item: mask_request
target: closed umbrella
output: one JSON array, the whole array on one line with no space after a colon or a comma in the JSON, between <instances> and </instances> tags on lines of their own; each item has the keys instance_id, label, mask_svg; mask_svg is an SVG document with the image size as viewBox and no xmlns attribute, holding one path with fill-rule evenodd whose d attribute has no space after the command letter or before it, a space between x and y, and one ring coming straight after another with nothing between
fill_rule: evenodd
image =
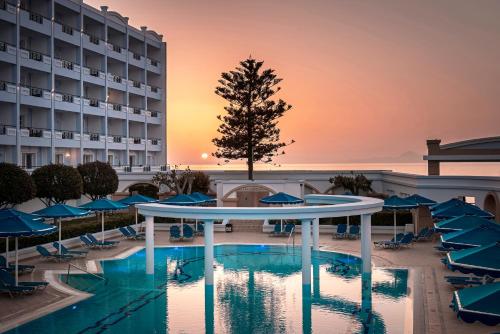
<instances>
[{"instance_id":1,"label":"closed umbrella","mask_svg":"<svg viewBox=\"0 0 500 334\"><path fill-rule=\"evenodd\" d=\"M465 274L473 274L479 276L488 275L492 277L499 278L500 276L500 241L483 246L465 249L449 252L447 256L448 267L453 271L457 270Z\"/></svg>"},{"instance_id":2,"label":"closed umbrella","mask_svg":"<svg viewBox=\"0 0 500 334\"><path fill-rule=\"evenodd\" d=\"M137 204L150 203L154 203L159 201L155 199L150 197L139 194L135 194L117 201L125 205L129 206L133 205L134 206ZM138 210L139 209L135 208L135 223L137 229L138 221Z\"/></svg>"},{"instance_id":3,"label":"closed umbrella","mask_svg":"<svg viewBox=\"0 0 500 334\"><path fill-rule=\"evenodd\" d=\"M172 197L163 200L158 203L163 204L173 205L186 206L192 206L201 205L206 202L202 200L197 199L189 195L181 194L179 194ZM183 235L183 218L181 218L181 238Z\"/></svg>"},{"instance_id":4,"label":"closed umbrella","mask_svg":"<svg viewBox=\"0 0 500 334\"><path fill-rule=\"evenodd\" d=\"M104 241L104 212L108 211L123 210L128 208L127 206L121 203L107 199L108 198L101 198L85 204L80 206L80 208L92 211L101 212L102 235L101 236L102 241Z\"/></svg>"},{"instance_id":5,"label":"closed umbrella","mask_svg":"<svg viewBox=\"0 0 500 334\"><path fill-rule=\"evenodd\" d=\"M403 198L401 198L395 195L392 196L384 200L384 204L383 208L386 210L392 210L393 212L394 230L394 240L396 240L396 228L397 222L396 211L399 210L409 210L417 207L418 205L414 204L414 203Z\"/></svg>"},{"instance_id":6,"label":"closed umbrella","mask_svg":"<svg viewBox=\"0 0 500 334\"><path fill-rule=\"evenodd\" d=\"M465 230L457 231L441 235L441 242L443 247L448 248L462 249L467 248L482 246L490 244L500 240L500 227L495 224L491 224L483 224L477 227Z\"/></svg>"},{"instance_id":7,"label":"closed umbrella","mask_svg":"<svg viewBox=\"0 0 500 334\"><path fill-rule=\"evenodd\" d=\"M61 234L62 228L61 224L62 218L77 217L84 216L90 214L89 211L67 205L63 204L56 204L34 212L32 213L45 218L52 218L56 221L58 221L59 230L59 246L58 253L61 254Z\"/></svg>"},{"instance_id":8,"label":"closed umbrella","mask_svg":"<svg viewBox=\"0 0 500 334\"><path fill-rule=\"evenodd\" d=\"M436 219L444 219L456 217L464 215L472 215L480 217L490 219L495 217L490 213L481 209L478 207L468 203L462 202L460 203L456 203L452 205L439 209L435 210L431 212L432 217Z\"/></svg>"},{"instance_id":9,"label":"closed umbrella","mask_svg":"<svg viewBox=\"0 0 500 334\"><path fill-rule=\"evenodd\" d=\"M299 204L304 203L304 200L300 198L294 196L283 192L278 192L278 193L268 196L264 197L259 200L259 202L266 204L273 205L288 205ZM281 218L280 222L281 226L281 231L283 231L283 222Z\"/></svg>"},{"instance_id":10,"label":"closed umbrella","mask_svg":"<svg viewBox=\"0 0 500 334\"><path fill-rule=\"evenodd\" d=\"M0 237L15 237L15 283L18 284L18 237L24 237L45 235L53 233L57 230L56 226L43 223L43 220L38 217L30 215L24 213L20 214L15 210L8 212L2 212L0 219Z\"/></svg>"},{"instance_id":11,"label":"closed umbrella","mask_svg":"<svg viewBox=\"0 0 500 334\"><path fill-rule=\"evenodd\" d=\"M484 224L495 224L493 221L483 218L477 216L465 215L460 216L441 221L434 224L435 230L436 232L445 233L464 230L474 228Z\"/></svg>"}]
</instances>

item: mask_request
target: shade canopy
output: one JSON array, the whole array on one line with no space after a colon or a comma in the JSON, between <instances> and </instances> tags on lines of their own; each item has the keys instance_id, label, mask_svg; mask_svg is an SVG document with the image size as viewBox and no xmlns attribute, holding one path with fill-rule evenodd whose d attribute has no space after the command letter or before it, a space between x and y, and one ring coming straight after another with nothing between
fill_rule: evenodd
<instances>
[{"instance_id":1,"label":"shade canopy","mask_svg":"<svg viewBox=\"0 0 500 334\"><path fill-rule=\"evenodd\" d=\"M189 196L195 199L205 202L212 202L216 201L216 199L200 192L194 192L189 195Z\"/></svg>"},{"instance_id":2,"label":"shade canopy","mask_svg":"<svg viewBox=\"0 0 500 334\"><path fill-rule=\"evenodd\" d=\"M183 206L198 205L204 203L204 201L200 200L197 199L189 195L181 194L174 196L163 200L158 203L162 204L177 205Z\"/></svg>"},{"instance_id":3,"label":"shade canopy","mask_svg":"<svg viewBox=\"0 0 500 334\"><path fill-rule=\"evenodd\" d=\"M409 201L419 206L431 206L436 204L437 202L433 200L427 198L417 194L414 194L410 196L405 198L405 200Z\"/></svg>"},{"instance_id":4,"label":"shade canopy","mask_svg":"<svg viewBox=\"0 0 500 334\"><path fill-rule=\"evenodd\" d=\"M37 236L49 234L57 231L57 227L43 223L43 219L34 215L30 215L25 213L21 213L16 210L11 210L8 212L1 210L0 219L0 237L14 237Z\"/></svg>"},{"instance_id":5,"label":"shade canopy","mask_svg":"<svg viewBox=\"0 0 500 334\"><path fill-rule=\"evenodd\" d=\"M118 201L120 203L128 206L137 204L148 203L153 203L159 201L155 199L150 197L139 194L135 194L128 197L122 199Z\"/></svg>"},{"instance_id":6,"label":"shade canopy","mask_svg":"<svg viewBox=\"0 0 500 334\"><path fill-rule=\"evenodd\" d=\"M449 252L447 255L448 267L452 270L457 270L466 274L472 273L478 276L488 275L494 277L500 277L500 241L484 246Z\"/></svg>"},{"instance_id":7,"label":"shade canopy","mask_svg":"<svg viewBox=\"0 0 500 334\"><path fill-rule=\"evenodd\" d=\"M13 216L13 215L23 217L27 219L35 220L39 221L43 221L44 219L43 217L36 215L27 213L13 209L8 208L10 209L0 209L0 219Z\"/></svg>"},{"instance_id":8,"label":"shade canopy","mask_svg":"<svg viewBox=\"0 0 500 334\"><path fill-rule=\"evenodd\" d=\"M91 213L87 210L82 209L63 204L56 204L34 212L32 213L46 218L60 218L77 217L87 215Z\"/></svg>"},{"instance_id":9,"label":"shade canopy","mask_svg":"<svg viewBox=\"0 0 500 334\"><path fill-rule=\"evenodd\" d=\"M474 228L484 224L496 224L490 220L476 216L467 215L463 215L457 217L451 218L434 224L436 232L445 233L464 230Z\"/></svg>"},{"instance_id":10,"label":"shade canopy","mask_svg":"<svg viewBox=\"0 0 500 334\"><path fill-rule=\"evenodd\" d=\"M453 232L441 235L441 242L443 247L448 248L452 248L459 249L483 246L496 242L500 240L500 226L493 224L483 224L477 227L465 230Z\"/></svg>"},{"instance_id":11,"label":"shade canopy","mask_svg":"<svg viewBox=\"0 0 500 334\"><path fill-rule=\"evenodd\" d=\"M384 204L383 208L387 210L388 210L411 209L416 208L418 205L404 198L401 198L395 195L392 196L384 200Z\"/></svg>"},{"instance_id":12,"label":"shade canopy","mask_svg":"<svg viewBox=\"0 0 500 334\"><path fill-rule=\"evenodd\" d=\"M461 203L465 203L464 201L454 198L451 199L446 201L438 203L430 207L430 210L433 211L444 209L454 205L458 203L461 204Z\"/></svg>"},{"instance_id":13,"label":"shade canopy","mask_svg":"<svg viewBox=\"0 0 500 334\"><path fill-rule=\"evenodd\" d=\"M299 204L304 202L304 200L300 198L293 196L283 192L279 192L273 195L264 197L259 200L261 203L268 204Z\"/></svg>"},{"instance_id":14,"label":"shade canopy","mask_svg":"<svg viewBox=\"0 0 500 334\"><path fill-rule=\"evenodd\" d=\"M485 211L474 205L463 202L460 202L431 212L432 217L436 219L443 219L457 217L464 215L472 215L480 217L489 219L494 217L490 212Z\"/></svg>"},{"instance_id":15,"label":"shade canopy","mask_svg":"<svg viewBox=\"0 0 500 334\"><path fill-rule=\"evenodd\" d=\"M110 200L106 198L101 198L85 204L80 206L80 208L93 211L106 211L121 210L126 209L129 207L127 205L120 203L119 202Z\"/></svg>"},{"instance_id":16,"label":"shade canopy","mask_svg":"<svg viewBox=\"0 0 500 334\"><path fill-rule=\"evenodd\" d=\"M453 296L452 305L453 309L457 312L457 316L466 322L471 323L475 321L479 321L487 325L493 326L500 323L500 303L498 302L500 299L500 282L487 284L471 288L468 288L455 291Z\"/></svg>"}]
</instances>

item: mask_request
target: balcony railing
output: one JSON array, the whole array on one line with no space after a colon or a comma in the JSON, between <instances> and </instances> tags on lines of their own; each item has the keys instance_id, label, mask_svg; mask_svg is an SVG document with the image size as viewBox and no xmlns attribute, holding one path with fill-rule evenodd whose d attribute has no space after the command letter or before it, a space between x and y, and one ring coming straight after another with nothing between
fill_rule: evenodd
<instances>
[{"instance_id":1,"label":"balcony railing","mask_svg":"<svg viewBox=\"0 0 500 334\"><path fill-rule=\"evenodd\" d=\"M93 107L97 107L98 109L99 105L99 100L95 98L91 98L85 97L85 99L89 100L89 106Z\"/></svg>"},{"instance_id":2,"label":"balcony railing","mask_svg":"<svg viewBox=\"0 0 500 334\"><path fill-rule=\"evenodd\" d=\"M151 138L153 139L149 139L151 140L151 144L154 145L159 145L160 139L156 138Z\"/></svg>"},{"instance_id":3,"label":"balcony railing","mask_svg":"<svg viewBox=\"0 0 500 334\"><path fill-rule=\"evenodd\" d=\"M142 143L142 139L139 137L133 137L133 144L140 144Z\"/></svg>"},{"instance_id":4,"label":"balcony railing","mask_svg":"<svg viewBox=\"0 0 500 334\"><path fill-rule=\"evenodd\" d=\"M44 132L48 132L52 130L43 128L26 127L22 127L21 131L25 130L29 137L42 138L44 137Z\"/></svg>"},{"instance_id":5,"label":"balcony railing","mask_svg":"<svg viewBox=\"0 0 500 334\"><path fill-rule=\"evenodd\" d=\"M112 109L115 111L122 111L122 105L118 104L112 104Z\"/></svg>"},{"instance_id":6,"label":"balcony railing","mask_svg":"<svg viewBox=\"0 0 500 334\"><path fill-rule=\"evenodd\" d=\"M113 143L122 143L123 136L121 135L112 135L113 141Z\"/></svg>"},{"instance_id":7,"label":"balcony railing","mask_svg":"<svg viewBox=\"0 0 500 334\"><path fill-rule=\"evenodd\" d=\"M15 135L16 131L16 125L0 124L0 135ZM10 132L13 131L12 133Z\"/></svg>"},{"instance_id":8,"label":"balcony railing","mask_svg":"<svg viewBox=\"0 0 500 334\"><path fill-rule=\"evenodd\" d=\"M140 108L133 108L133 114L140 115L141 115L142 112Z\"/></svg>"},{"instance_id":9,"label":"balcony railing","mask_svg":"<svg viewBox=\"0 0 500 334\"><path fill-rule=\"evenodd\" d=\"M133 55L133 59L137 60L141 60L142 55L141 57L141 55L136 53L132 53Z\"/></svg>"},{"instance_id":10,"label":"balcony railing","mask_svg":"<svg viewBox=\"0 0 500 334\"><path fill-rule=\"evenodd\" d=\"M159 116L158 114L160 113L156 111L150 111L150 113L151 117L155 117L155 118Z\"/></svg>"},{"instance_id":11,"label":"balcony railing","mask_svg":"<svg viewBox=\"0 0 500 334\"><path fill-rule=\"evenodd\" d=\"M85 133L89 135L89 140L92 141L100 141L100 138L101 134L97 133Z\"/></svg>"},{"instance_id":12,"label":"balcony railing","mask_svg":"<svg viewBox=\"0 0 500 334\"><path fill-rule=\"evenodd\" d=\"M0 41L0 51L5 52L7 51L7 44L4 42Z\"/></svg>"},{"instance_id":13,"label":"balcony railing","mask_svg":"<svg viewBox=\"0 0 500 334\"><path fill-rule=\"evenodd\" d=\"M132 80L133 86L133 87L137 88L141 88L141 85L142 83L138 81Z\"/></svg>"},{"instance_id":14,"label":"balcony railing","mask_svg":"<svg viewBox=\"0 0 500 334\"><path fill-rule=\"evenodd\" d=\"M159 88L154 86L150 86L151 88L151 92L158 93L159 92Z\"/></svg>"},{"instance_id":15,"label":"balcony railing","mask_svg":"<svg viewBox=\"0 0 500 334\"><path fill-rule=\"evenodd\" d=\"M45 95L50 94L50 91L47 89L21 84L22 93L24 91L26 92L25 95L29 95L35 97L45 97ZM49 97L46 98L50 98L50 95Z\"/></svg>"},{"instance_id":16,"label":"balcony railing","mask_svg":"<svg viewBox=\"0 0 500 334\"><path fill-rule=\"evenodd\" d=\"M111 74L112 81L118 83L122 83L122 77L120 76Z\"/></svg>"},{"instance_id":17,"label":"balcony railing","mask_svg":"<svg viewBox=\"0 0 500 334\"><path fill-rule=\"evenodd\" d=\"M93 68L89 68L90 75L95 77L99 77L100 73L101 72L97 69Z\"/></svg>"},{"instance_id":18,"label":"balcony railing","mask_svg":"<svg viewBox=\"0 0 500 334\"><path fill-rule=\"evenodd\" d=\"M157 67L158 67L158 64L159 62L155 60L151 59L150 58L150 62L152 66Z\"/></svg>"}]
</instances>

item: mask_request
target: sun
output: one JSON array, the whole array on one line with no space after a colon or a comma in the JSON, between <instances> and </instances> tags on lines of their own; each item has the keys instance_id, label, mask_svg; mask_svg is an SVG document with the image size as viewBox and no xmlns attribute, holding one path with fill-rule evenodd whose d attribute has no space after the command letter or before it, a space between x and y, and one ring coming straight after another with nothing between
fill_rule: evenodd
<instances>
[{"instance_id":1,"label":"sun","mask_svg":"<svg viewBox=\"0 0 500 334\"><path fill-rule=\"evenodd\" d=\"M205 153L205 152L201 154L201 158L205 160L208 158L208 153Z\"/></svg>"}]
</instances>

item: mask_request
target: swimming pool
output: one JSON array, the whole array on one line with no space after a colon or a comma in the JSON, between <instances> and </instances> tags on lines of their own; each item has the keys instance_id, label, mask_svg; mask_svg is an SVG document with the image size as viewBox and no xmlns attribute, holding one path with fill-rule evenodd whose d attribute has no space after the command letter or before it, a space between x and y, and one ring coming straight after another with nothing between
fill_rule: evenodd
<instances>
[{"instance_id":1,"label":"swimming pool","mask_svg":"<svg viewBox=\"0 0 500 334\"><path fill-rule=\"evenodd\" d=\"M339 253L320 251L312 252L313 274L312 285L304 288L301 282L301 255L300 248L272 245L217 245L215 249L215 282L212 288L204 285L204 247L168 247L155 249L155 275L145 275L145 250L140 251L124 259L101 261L106 281L87 275L70 275L68 284L77 289L94 294L90 298L13 329L10 333L205 333L404 333L407 309L410 302L407 293L408 271L401 269L374 269L371 275L361 275L361 260L357 257ZM367 289L371 281L372 289Z\"/></svg>"}]
</instances>

